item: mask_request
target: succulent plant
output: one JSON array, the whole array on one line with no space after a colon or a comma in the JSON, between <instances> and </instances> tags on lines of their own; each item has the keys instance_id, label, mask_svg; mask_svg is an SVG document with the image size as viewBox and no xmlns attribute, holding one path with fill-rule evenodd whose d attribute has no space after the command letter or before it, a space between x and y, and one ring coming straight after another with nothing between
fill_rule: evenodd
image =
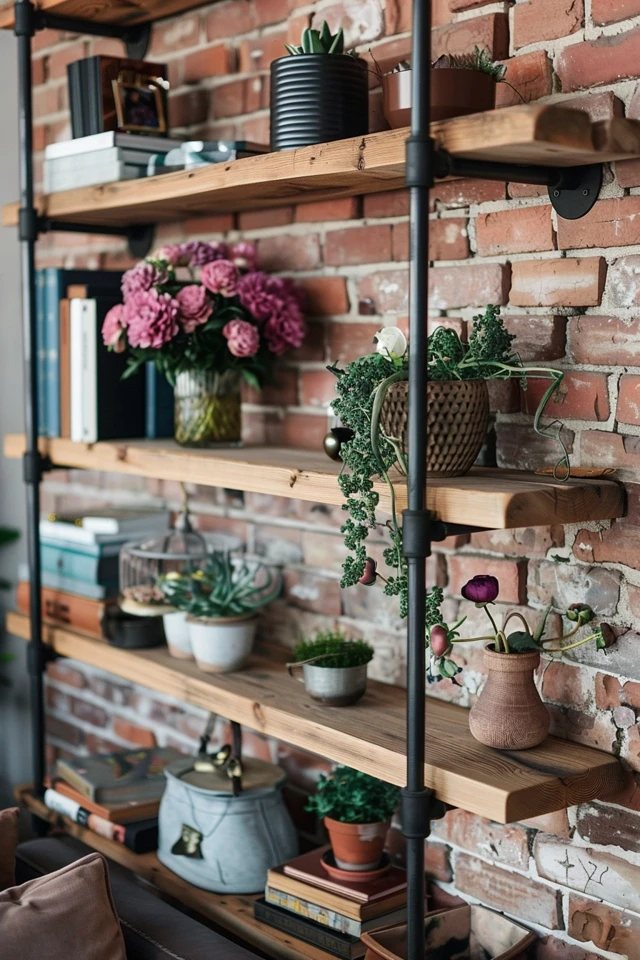
<instances>
[{"instance_id":1,"label":"succulent plant","mask_svg":"<svg viewBox=\"0 0 640 960\"><path fill-rule=\"evenodd\" d=\"M300 46L285 44L286 49L290 55L315 54L344 54L344 33L341 27L336 34L332 34L327 22L323 21L320 29L305 28L302 33Z\"/></svg>"},{"instance_id":2,"label":"succulent plant","mask_svg":"<svg viewBox=\"0 0 640 960\"><path fill-rule=\"evenodd\" d=\"M281 578L279 573L256 561L233 559L229 553L217 552L211 555L205 567L190 574L167 574L159 580L159 586L167 600L178 610L184 611L196 618L226 618L253 614L277 598L281 590Z\"/></svg>"},{"instance_id":3,"label":"succulent plant","mask_svg":"<svg viewBox=\"0 0 640 960\"><path fill-rule=\"evenodd\" d=\"M475 46L473 53L457 55L444 55L438 58L431 66L435 69L448 68L474 70L485 73L490 76L497 82L503 81L507 68L504 64L495 64L491 58L488 50Z\"/></svg>"}]
</instances>

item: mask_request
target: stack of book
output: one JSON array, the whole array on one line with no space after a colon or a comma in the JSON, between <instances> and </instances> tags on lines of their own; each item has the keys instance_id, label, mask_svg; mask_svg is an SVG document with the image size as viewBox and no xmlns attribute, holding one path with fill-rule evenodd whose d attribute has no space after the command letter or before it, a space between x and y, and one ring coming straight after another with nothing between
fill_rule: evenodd
<instances>
[{"instance_id":1,"label":"stack of book","mask_svg":"<svg viewBox=\"0 0 640 960\"><path fill-rule=\"evenodd\" d=\"M62 437L81 442L93 443L101 440L145 437L155 439L173 436L173 390L151 363L147 365L142 376L121 380L127 362L124 355L107 351L102 342L101 329L104 318L110 308L121 301L120 287L122 276L118 271L65 270L58 268L46 268L36 272L36 318L39 433L50 438Z\"/></svg>"},{"instance_id":2,"label":"stack of book","mask_svg":"<svg viewBox=\"0 0 640 960\"><path fill-rule=\"evenodd\" d=\"M269 871L264 898L257 900L254 907L256 919L292 935L337 956L352 960L364 956L366 949L360 939L362 932L406 920L406 871L393 866L382 876L365 883L350 883L330 879L321 862L322 856L331 848L323 847L302 855L283 865Z\"/></svg>"},{"instance_id":3,"label":"stack of book","mask_svg":"<svg viewBox=\"0 0 640 960\"><path fill-rule=\"evenodd\" d=\"M118 567L120 550L126 542L164 533L169 527L169 514L165 511L117 510L101 509L78 517L73 515L47 518L40 521L40 544L43 592L43 615L48 619L60 620L61 614L51 616L50 604L56 612L62 602L66 608L63 623L101 637L100 622L104 613L104 600L117 596L119 588ZM29 588L22 581L18 589L18 607L28 609ZM78 598L94 601L93 607L77 602Z\"/></svg>"},{"instance_id":4,"label":"stack of book","mask_svg":"<svg viewBox=\"0 0 640 960\"><path fill-rule=\"evenodd\" d=\"M52 144L45 148L44 173L44 187L46 195L80 187L145 177L151 174L166 172L159 167L158 158L163 157L170 151L180 148L181 142L161 137L153 137L124 132L107 131L97 134Z\"/></svg>"},{"instance_id":5,"label":"stack of book","mask_svg":"<svg viewBox=\"0 0 640 960\"><path fill-rule=\"evenodd\" d=\"M164 768L182 755L173 747L130 750L115 754L82 758L58 759L55 771L44 797L45 804L52 810L67 816L75 822L107 838L123 844L135 853L145 853L156 849L158 837L158 811L165 783Z\"/></svg>"}]
</instances>

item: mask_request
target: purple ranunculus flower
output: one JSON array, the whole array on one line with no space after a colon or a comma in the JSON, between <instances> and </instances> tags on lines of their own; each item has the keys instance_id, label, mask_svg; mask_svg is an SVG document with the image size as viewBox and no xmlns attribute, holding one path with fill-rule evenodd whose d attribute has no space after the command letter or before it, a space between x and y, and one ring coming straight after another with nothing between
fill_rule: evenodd
<instances>
[{"instance_id":1,"label":"purple ranunculus flower","mask_svg":"<svg viewBox=\"0 0 640 960\"><path fill-rule=\"evenodd\" d=\"M477 575L467 582L464 586L461 591L463 597L468 600L480 604L485 604L493 602L498 597L499 591L499 581L494 577L490 575Z\"/></svg>"},{"instance_id":2,"label":"purple ranunculus flower","mask_svg":"<svg viewBox=\"0 0 640 960\"><path fill-rule=\"evenodd\" d=\"M180 245L183 263L192 267L203 266L217 260L227 259L229 251L227 244L220 242L188 241Z\"/></svg>"},{"instance_id":3,"label":"purple ranunculus flower","mask_svg":"<svg viewBox=\"0 0 640 960\"><path fill-rule=\"evenodd\" d=\"M238 271L235 265L228 260L223 259L208 263L202 268L201 277L202 283L210 292L221 295L228 298L233 296L237 293L238 277Z\"/></svg>"},{"instance_id":4,"label":"purple ranunculus flower","mask_svg":"<svg viewBox=\"0 0 640 960\"><path fill-rule=\"evenodd\" d=\"M222 330L223 335L227 338L229 351L235 356L241 358L253 356L258 352L260 341L259 333L256 327L247 321L241 320L232 320L225 325Z\"/></svg>"},{"instance_id":5,"label":"purple ranunculus flower","mask_svg":"<svg viewBox=\"0 0 640 960\"><path fill-rule=\"evenodd\" d=\"M124 317L129 342L132 347L159 349L175 337L179 331L178 317L180 304L167 293L159 294L156 289L139 291L130 296L124 306Z\"/></svg>"},{"instance_id":6,"label":"purple ranunculus flower","mask_svg":"<svg viewBox=\"0 0 640 960\"><path fill-rule=\"evenodd\" d=\"M160 270L152 264L142 261L123 275L121 287L123 296L125 301L130 297L138 292L151 290L155 286L166 282L167 276L165 272Z\"/></svg>"},{"instance_id":7,"label":"purple ranunculus flower","mask_svg":"<svg viewBox=\"0 0 640 960\"><path fill-rule=\"evenodd\" d=\"M197 327L206 323L212 312L212 306L205 288L197 284L193 284L182 288L175 296L180 308L178 319L182 327L187 334L192 334Z\"/></svg>"}]
</instances>

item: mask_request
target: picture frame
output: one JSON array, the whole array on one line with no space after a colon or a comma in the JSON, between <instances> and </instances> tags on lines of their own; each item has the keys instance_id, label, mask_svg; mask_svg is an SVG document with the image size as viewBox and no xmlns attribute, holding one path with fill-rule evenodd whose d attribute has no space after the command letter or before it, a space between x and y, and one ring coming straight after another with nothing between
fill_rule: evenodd
<instances>
[{"instance_id":1,"label":"picture frame","mask_svg":"<svg viewBox=\"0 0 640 960\"><path fill-rule=\"evenodd\" d=\"M118 131L127 132L161 135L168 133L166 102L166 94L158 82L148 77L141 76L134 79L119 78L112 80L112 85L115 104Z\"/></svg>"}]
</instances>

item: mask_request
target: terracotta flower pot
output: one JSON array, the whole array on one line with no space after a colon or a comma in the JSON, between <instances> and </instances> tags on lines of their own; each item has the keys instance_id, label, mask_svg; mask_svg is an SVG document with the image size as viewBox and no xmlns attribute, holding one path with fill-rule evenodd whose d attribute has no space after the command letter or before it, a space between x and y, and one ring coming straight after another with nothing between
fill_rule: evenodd
<instances>
[{"instance_id":1,"label":"terracotta flower pot","mask_svg":"<svg viewBox=\"0 0 640 960\"><path fill-rule=\"evenodd\" d=\"M482 71L447 68L439 68L431 71L431 120L436 121L495 109L495 81ZM393 128L409 126L411 122L411 86L412 70L407 70L385 75L382 80L383 96L383 111L389 125Z\"/></svg>"},{"instance_id":2,"label":"terracotta flower pot","mask_svg":"<svg viewBox=\"0 0 640 960\"><path fill-rule=\"evenodd\" d=\"M428 381L427 386L427 472L429 476L450 477L462 476L469 471L477 457L484 442L489 424L489 397L487 383L483 380L448 381ZM403 453L407 453L408 427L408 382L400 381L389 388L382 410L381 422L386 434L399 439Z\"/></svg>"},{"instance_id":3,"label":"terracotta flower pot","mask_svg":"<svg viewBox=\"0 0 640 960\"><path fill-rule=\"evenodd\" d=\"M367 824L344 823L325 817L324 822L326 828L329 833L332 849L337 866L345 870L350 870L355 872L375 869L379 865L390 825L389 821Z\"/></svg>"},{"instance_id":4,"label":"terracotta flower pot","mask_svg":"<svg viewBox=\"0 0 640 960\"><path fill-rule=\"evenodd\" d=\"M425 917L426 939L425 957L454 958L484 957L488 960L524 960L529 954L529 948L537 940L537 936L513 921L481 906L466 906L430 913ZM408 960L406 924L399 924L380 930L364 933L361 938L367 949L365 960Z\"/></svg>"},{"instance_id":5,"label":"terracotta flower pot","mask_svg":"<svg viewBox=\"0 0 640 960\"><path fill-rule=\"evenodd\" d=\"M497 653L490 644L484 650L484 663L489 677L478 699L470 711L469 724L472 735L480 742L492 748L506 750L522 750L534 747L543 742L549 731L550 717L547 709L540 697L534 681L534 672L540 664L540 655L538 651L514 654Z\"/></svg>"}]
</instances>

